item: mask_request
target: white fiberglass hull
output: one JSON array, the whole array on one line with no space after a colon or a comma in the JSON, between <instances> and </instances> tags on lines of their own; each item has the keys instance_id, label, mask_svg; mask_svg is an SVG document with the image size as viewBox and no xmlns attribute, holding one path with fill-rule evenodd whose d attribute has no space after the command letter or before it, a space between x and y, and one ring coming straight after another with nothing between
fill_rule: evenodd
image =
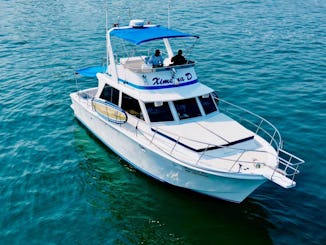
<instances>
[{"instance_id":1,"label":"white fiberglass hull","mask_svg":"<svg viewBox=\"0 0 326 245\"><path fill-rule=\"evenodd\" d=\"M71 94L72 102L72 107L77 118L108 147L130 164L137 169L152 177L164 182L217 198L239 203L252 193L257 188L266 181L265 177L257 175L252 175L232 173L216 172L212 173L205 171L198 170L194 168L182 166L177 161L163 153L159 154L148 146L141 144L123 130L123 126L105 121L101 118L84 102L81 101L76 94Z\"/></svg>"}]
</instances>

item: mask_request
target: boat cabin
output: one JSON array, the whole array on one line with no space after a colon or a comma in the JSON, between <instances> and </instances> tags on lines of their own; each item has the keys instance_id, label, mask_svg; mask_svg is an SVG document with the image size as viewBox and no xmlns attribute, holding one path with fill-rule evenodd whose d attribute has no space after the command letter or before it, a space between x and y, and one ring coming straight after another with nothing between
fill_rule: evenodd
<instances>
[{"instance_id":1,"label":"boat cabin","mask_svg":"<svg viewBox=\"0 0 326 245\"><path fill-rule=\"evenodd\" d=\"M114 87L106 83L100 93L99 98L108 103L113 104L119 107L130 115L138 118L148 123L167 122L178 122L184 120L202 116L206 116L218 111L216 100L213 100L217 96L210 91L204 94L194 96L184 99L179 99L161 100L165 98L163 91L159 96L156 90L156 96L152 96L148 98L144 95L140 96L135 96L135 92L129 94Z\"/></svg>"}]
</instances>

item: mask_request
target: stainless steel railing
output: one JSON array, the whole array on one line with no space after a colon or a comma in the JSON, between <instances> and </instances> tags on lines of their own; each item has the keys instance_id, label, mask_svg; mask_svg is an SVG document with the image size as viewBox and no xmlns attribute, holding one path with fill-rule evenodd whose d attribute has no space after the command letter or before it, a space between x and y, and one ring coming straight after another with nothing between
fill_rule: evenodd
<instances>
[{"instance_id":1,"label":"stainless steel railing","mask_svg":"<svg viewBox=\"0 0 326 245\"><path fill-rule=\"evenodd\" d=\"M239 106L233 104L224 100L219 99L216 97L215 99L219 101L221 110L230 116L239 121L246 127L252 130L257 134L266 140L276 151L278 155L278 164L273 170L273 174L268 178L273 181L273 178L276 172L292 180L292 184L296 183L294 181L295 176L300 173L299 170L300 166L305 162L298 157L288 152L283 149L283 141L279 132L274 125L267 120L258 115L243 108ZM251 120L247 118L253 118Z\"/></svg>"},{"instance_id":2,"label":"stainless steel railing","mask_svg":"<svg viewBox=\"0 0 326 245\"><path fill-rule=\"evenodd\" d=\"M244 126L263 138L272 145L277 152L283 148L283 143L281 135L277 129L274 125L264 118L248 110L221 99L215 96L215 100L218 101L220 110L240 123Z\"/></svg>"},{"instance_id":3,"label":"stainless steel railing","mask_svg":"<svg viewBox=\"0 0 326 245\"><path fill-rule=\"evenodd\" d=\"M273 175L272 173L271 179L272 181L274 175L277 171L281 173L283 175L292 180L292 183L294 183L294 179L296 175L300 173L299 168L304 162L303 160L288 152L282 149L280 149L278 157L279 161L277 168L274 168Z\"/></svg>"}]
</instances>

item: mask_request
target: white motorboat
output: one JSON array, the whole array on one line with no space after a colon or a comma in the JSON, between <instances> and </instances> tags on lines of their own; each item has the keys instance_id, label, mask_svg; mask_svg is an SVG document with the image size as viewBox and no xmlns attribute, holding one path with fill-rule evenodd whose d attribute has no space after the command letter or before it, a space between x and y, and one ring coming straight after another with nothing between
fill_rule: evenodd
<instances>
[{"instance_id":1,"label":"white motorboat","mask_svg":"<svg viewBox=\"0 0 326 245\"><path fill-rule=\"evenodd\" d=\"M304 161L284 150L281 137L278 130L267 120L249 111L218 98L214 90L199 81L195 71L196 62L188 61L180 65L170 64L175 51L172 44L180 45L179 40L187 44L189 39L198 40L197 36L151 24L146 24L141 20L133 20L126 26L115 26L107 31L107 65L99 69L93 67L80 70L76 72L87 75L96 74L99 86L71 93L72 108L77 119L84 125L108 147L136 169L160 181L218 198L238 203L242 201L267 180L271 181L285 188L290 188L296 186L295 177ZM165 57L162 67L154 67L147 62L149 55L157 45L163 45ZM126 51L129 55L121 56L117 51ZM123 48L115 48L116 43L122 43Z\"/></svg>"}]
</instances>

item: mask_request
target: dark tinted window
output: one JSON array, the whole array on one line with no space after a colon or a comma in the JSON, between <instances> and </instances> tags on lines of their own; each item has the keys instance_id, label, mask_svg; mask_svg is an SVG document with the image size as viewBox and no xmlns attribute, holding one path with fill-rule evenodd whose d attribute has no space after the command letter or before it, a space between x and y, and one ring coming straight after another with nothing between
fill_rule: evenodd
<instances>
[{"instance_id":1,"label":"dark tinted window","mask_svg":"<svg viewBox=\"0 0 326 245\"><path fill-rule=\"evenodd\" d=\"M108 101L113 103L114 104L118 105L119 97L119 91L116 89L106 84L100 96L100 98Z\"/></svg>"},{"instance_id":2,"label":"dark tinted window","mask_svg":"<svg viewBox=\"0 0 326 245\"><path fill-rule=\"evenodd\" d=\"M205 96L200 96L199 98L205 112L207 114L211 113L217 110L212 98L210 97L212 96L209 95Z\"/></svg>"},{"instance_id":3,"label":"dark tinted window","mask_svg":"<svg viewBox=\"0 0 326 245\"><path fill-rule=\"evenodd\" d=\"M174 101L174 104L179 116L180 120L195 117L200 116L201 114L195 98L191 98L191 99L180 100L178 101Z\"/></svg>"},{"instance_id":4,"label":"dark tinted window","mask_svg":"<svg viewBox=\"0 0 326 245\"><path fill-rule=\"evenodd\" d=\"M140 106L138 100L135 99L128 95L123 93L122 96L122 103L121 108L123 109L130 114L137 117L141 119L143 119Z\"/></svg>"},{"instance_id":5,"label":"dark tinted window","mask_svg":"<svg viewBox=\"0 0 326 245\"><path fill-rule=\"evenodd\" d=\"M164 103L160 106L155 106L154 103L148 103L144 104L146 105L147 112L149 116L151 122L169 121L173 121L174 120L168 104L168 102L162 102Z\"/></svg>"}]
</instances>

